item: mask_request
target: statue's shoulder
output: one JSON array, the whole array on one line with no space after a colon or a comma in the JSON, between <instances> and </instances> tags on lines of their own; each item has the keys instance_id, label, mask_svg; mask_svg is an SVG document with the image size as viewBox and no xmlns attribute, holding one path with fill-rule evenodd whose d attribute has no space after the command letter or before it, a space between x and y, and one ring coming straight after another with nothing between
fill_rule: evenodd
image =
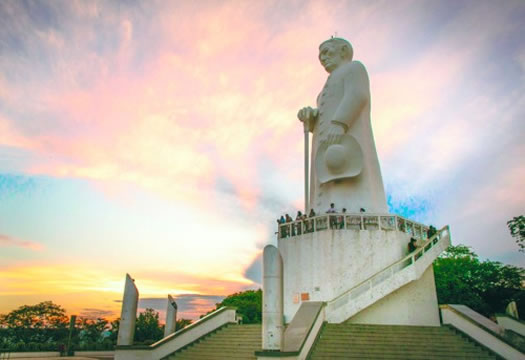
<instances>
[{"instance_id":1,"label":"statue's shoulder","mask_svg":"<svg viewBox=\"0 0 525 360\"><path fill-rule=\"evenodd\" d=\"M356 76L367 76L367 71L364 65L359 61L352 61L343 65L343 71L345 75L350 74Z\"/></svg>"},{"instance_id":2,"label":"statue's shoulder","mask_svg":"<svg viewBox=\"0 0 525 360\"><path fill-rule=\"evenodd\" d=\"M363 87L363 89L369 87L369 80L367 72L365 66L361 62L357 61L352 61L345 64L342 70L342 78L345 82L348 81L355 85L359 85Z\"/></svg>"}]
</instances>

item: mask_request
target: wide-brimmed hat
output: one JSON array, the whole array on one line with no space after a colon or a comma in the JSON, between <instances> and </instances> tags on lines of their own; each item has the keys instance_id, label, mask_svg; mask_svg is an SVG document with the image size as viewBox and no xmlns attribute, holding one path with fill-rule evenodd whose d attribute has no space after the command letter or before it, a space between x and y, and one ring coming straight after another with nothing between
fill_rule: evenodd
<instances>
[{"instance_id":1,"label":"wide-brimmed hat","mask_svg":"<svg viewBox=\"0 0 525 360\"><path fill-rule=\"evenodd\" d=\"M354 177L361 173L363 165L363 155L360 145L354 137L346 134L347 135L341 135L341 139L339 143L330 145L326 143L321 143L318 148L315 161L317 176L320 183L325 183L330 181Z\"/></svg>"}]
</instances>

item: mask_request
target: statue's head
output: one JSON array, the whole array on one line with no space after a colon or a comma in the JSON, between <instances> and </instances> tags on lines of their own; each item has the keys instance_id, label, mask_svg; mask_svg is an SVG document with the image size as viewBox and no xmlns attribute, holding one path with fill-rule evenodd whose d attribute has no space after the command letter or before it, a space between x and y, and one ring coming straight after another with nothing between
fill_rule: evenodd
<instances>
[{"instance_id":1,"label":"statue's head","mask_svg":"<svg viewBox=\"0 0 525 360\"><path fill-rule=\"evenodd\" d=\"M322 65L329 74L333 71L343 63L352 61L353 55L353 50L351 44L347 40L340 38L332 38L327 40L320 44L319 49L319 59Z\"/></svg>"}]
</instances>

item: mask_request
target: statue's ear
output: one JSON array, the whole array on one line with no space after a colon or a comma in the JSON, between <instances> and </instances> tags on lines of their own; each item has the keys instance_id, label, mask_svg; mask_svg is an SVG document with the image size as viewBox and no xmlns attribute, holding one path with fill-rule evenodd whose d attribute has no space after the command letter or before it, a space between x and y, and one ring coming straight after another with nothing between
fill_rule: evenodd
<instances>
[{"instance_id":1,"label":"statue's ear","mask_svg":"<svg viewBox=\"0 0 525 360\"><path fill-rule=\"evenodd\" d=\"M342 57L344 58L348 57L348 46L346 45L342 45L341 48Z\"/></svg>"}]
</instances>

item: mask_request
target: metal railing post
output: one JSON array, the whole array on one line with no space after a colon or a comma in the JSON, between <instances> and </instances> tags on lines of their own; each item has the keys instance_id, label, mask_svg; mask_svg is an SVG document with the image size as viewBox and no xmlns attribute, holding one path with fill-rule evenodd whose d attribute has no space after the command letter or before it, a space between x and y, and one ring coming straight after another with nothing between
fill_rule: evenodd
<instances>
[{"instance_id":1,"label":"metal railing post","mask_svg":"<svg viewBox=\"0 0 525 360\"><path fill-rule=\"evenodd\" d=\"M397 215L395 216L394 217L394 221L395 231L399 231L398 224L398 219Z\"/></svg>"}]
</instances>

